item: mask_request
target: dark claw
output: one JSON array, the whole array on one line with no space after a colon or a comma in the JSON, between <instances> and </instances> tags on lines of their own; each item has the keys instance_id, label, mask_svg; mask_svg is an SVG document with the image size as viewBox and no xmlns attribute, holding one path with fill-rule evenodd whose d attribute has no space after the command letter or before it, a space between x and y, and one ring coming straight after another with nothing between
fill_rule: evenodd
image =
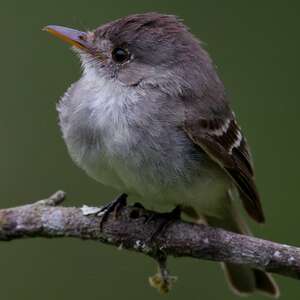
<instances>
[{"instance_id":1,"label":"dark claw","mask_svg":"<svg viewBox=\"0 0 300 300\"><path fill-rule=\"evenodd\" d=\"M158 235L165 232L169 225L170 225L175 221L179 220L181 215L181 210L180 206L176 206L171 212L167 213L158 214L156 213L152 215L151 215L146 219L145 223L148 223L157 218L161 218L162 215L164 218L159 225L159 226L151 236L149 239L152 243Z\"/></svg>"},{"instance_id":2,"label":"dark claw","mask_svg":"<svg viewBox=\"0 0 300 300\"><path fill-rule=\"evenodd\" d=\"M100 229L102 230L103 225L104 223L107 219L110 213L114 212L114 218L117 218L119 213L121 209L127 205L127 194L124 193L120 195L115 199L113 201L102 207L101 211L98 214L102 216L101 220L100 221Z\"/></svg>"}]
</instances>

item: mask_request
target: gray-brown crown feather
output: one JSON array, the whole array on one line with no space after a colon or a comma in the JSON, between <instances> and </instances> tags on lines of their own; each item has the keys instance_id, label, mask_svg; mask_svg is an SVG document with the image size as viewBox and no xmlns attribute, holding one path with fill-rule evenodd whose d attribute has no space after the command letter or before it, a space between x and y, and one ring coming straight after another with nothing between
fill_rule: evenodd
<instances>
[{"instance_id":1,"label":"gray-brown crown feather","mask_svg":"<svg viewBox=\"0 0 300 300\"><path fill-rule=\"evenodd\" d=\"M147 13L130 15L105 24L96 29L95 34L103 37L107 37L112 40L122 41L123 40L133 40L141 37L145 38L145 34L154 35L157 40L157 38L164 39L166 35L176 34L189 30L181 21L177 16L171 15L166 15L153 12Z\"/></svg>"},{"instance_id":2,"label":"gray-brown crown feather","mask_svg":"<svg viewBox=\"0 0 300 300\"><path fill-rule=\"evenodd\" d=\"M126 47L134 56L136 61L140 61L148 65L157 66L163 63L169 65L173 63L179 63L180 60L184 60L192 54L194 62L199 57L199 41L193 37L186 26L175 16L156 13L146 13L144 14L131 15L108 23L100 27L95 30L95 36L101 39L108 39L117 47Z\"/></svg>"}]
</instances>

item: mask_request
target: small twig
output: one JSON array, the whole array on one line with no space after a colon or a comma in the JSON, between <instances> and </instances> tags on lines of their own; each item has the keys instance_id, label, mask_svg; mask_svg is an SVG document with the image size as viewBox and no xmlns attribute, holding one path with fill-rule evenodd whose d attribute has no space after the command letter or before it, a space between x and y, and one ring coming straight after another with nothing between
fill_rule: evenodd
<instances>
[{"instance_id":1,"label":"small twig","mask_svg":"<svg viewBox=\"0 0 300 300\"><path fill-rule=\"evenodd\" d=\"M157 261L158 265L158 272L154 275L150 277L149 276L149 281L150 285L158 290L161 294L165 294L169 292L172 288L172 284L177 280L177 276L171 276L167 268L167 257L163 252L159 251L154 259Z\"/></svg>"},{"instance_id":2,"label":"small twig","mask_svg":"<svg viewBox=\"0 0 300 300\"><path fill-rule=\"evenodd\" d=\"M103 224L103 230L100 230L101 216L94 215L100 209L87 207L81 208L56 206L65 199L65 192L58 192L47 199L28 205L0 210L0 240L6 241L16 239L31 237L46 237L50 238L61 237L72 237L99 241L103 243L142 253L155 259L159 265L159 272L150 279L151 284L163 292L168 291L174 279L167 271L166 261L168 256L180 257L185 256L201 259L248 265L248 266L294 278L300 279L300 248L272 242L249 236L241 235L205 225L197 225L178 220L169 225L162 233L156 236L154 241L149 239L164 220L164 214L156 214L155 221L145 222L151 216L156 213L137 206L129 206L122 208L116 219L111 213Z\"/></svg>"},{"instance_id":3,"label":"small twig","mask_svg":"<svg viewBox=\"0 0 300 300\"><path fill-rule=\"evenodd\" d=\"M49 198L37 201L36 204L38 204L48 206L56 206L60 204L64 201L66 197L66 193L63 191L61 191L59 190L49 197Z\"/></svg>"}]
</instances>

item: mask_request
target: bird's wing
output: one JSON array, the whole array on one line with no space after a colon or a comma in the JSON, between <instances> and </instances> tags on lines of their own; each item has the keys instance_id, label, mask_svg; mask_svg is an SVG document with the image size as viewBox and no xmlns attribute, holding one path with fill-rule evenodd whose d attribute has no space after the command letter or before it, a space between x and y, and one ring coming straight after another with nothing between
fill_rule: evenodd
<instances>
[{"instance_id":1,"label":"bird's wing","mask_svg":"<svg viewBox=\"0 0 300 300\"><path fill-rule=\"evenodd\" d=\"M239 127L236 122L234 114L228 109L226 114L220 117L220 114L209 113L210 117L197 116L196 107L189 100L185 104L185 116L184 129L188 136L196 145L201 147L210 157L222 167L233 180L238 189L245 208L249 215L258 222L262 223L265 220L258 192L255 184L250 151Z\"/></svg>"}]
</instances>

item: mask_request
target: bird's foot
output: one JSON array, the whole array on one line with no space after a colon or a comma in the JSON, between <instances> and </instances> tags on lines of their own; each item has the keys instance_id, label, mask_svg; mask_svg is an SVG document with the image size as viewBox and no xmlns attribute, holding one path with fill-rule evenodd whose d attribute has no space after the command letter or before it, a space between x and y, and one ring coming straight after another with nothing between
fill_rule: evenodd
<instances>
[{"instance_id":1,"label":"bird's foot","mask_svg":"<svg viewBox=\"0 0 300 300\"><path fill-rule=\"evenodd\" d=\"M111 202L102 207L97 213L97 216L101 216L100 227L101 231L105 221L107 220L107 219L111 212L112 213L114 214L114 218L117 218L119 213L121 209L127 205L127 194L124 193L120 195Z\"/></svg>"},{"instance_id":2,"label":"bird's foot","mask_svg":"<svg viewBox=\"0 0 300 300\"><path fill-rule=\"evenodd\" d=\"M171 212L158 214L156 213L149 216L145 221L145 223L148 223L152 221L156 221L157 219L161 219L158 227L150 237L149 239L152 243L157 237L157 236L165 232L168 227L174 222L180 219L181 215L181 210L180 206L176 206Z\"/></svg>"},{"instance_id":3,"label":"bird's foot","mask_svg":"<svg viewBox=\"0 0 300 300\"><path fill-rule=\"evenodd\" d=\"M141 217L142 215L143 217L143 213L145 210L144 206L141 203L137 202L132 205L130 215L129 214L131 220L132 219L136 219Z\"/></svg>"}]
</instances>

